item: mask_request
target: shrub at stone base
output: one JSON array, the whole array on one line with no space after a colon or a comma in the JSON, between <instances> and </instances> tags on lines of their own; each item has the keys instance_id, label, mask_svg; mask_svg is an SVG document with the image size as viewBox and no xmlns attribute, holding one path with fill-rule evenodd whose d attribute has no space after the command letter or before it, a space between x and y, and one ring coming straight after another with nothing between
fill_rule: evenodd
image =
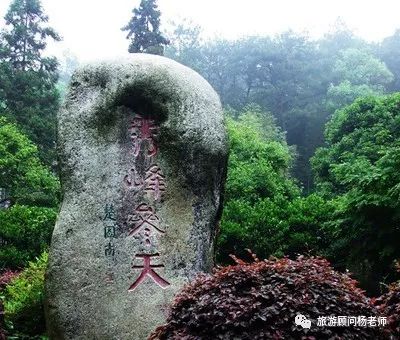
<instances>
[{"instance_id":1,"label":"shrub at stone base","mask_svg":"<svg viewBox=\"0 0 400 340\"><path fill-rule=\"evenodd\" d=\"M295 261L286 258L257 261L250 264L237 260L237 265L220 268L211 276L200 276L192 284L188 285L176 297L166 324L156 329L149 339L153 340L158 339L270 339L388 339L389 335L382 328L353 326L345 327L325 327L317 326L317 317L328 316L382 316L360 289L356 287L356 282L346 275L334 271L325 259L300 257ZM295 324L295 318L299 313L311 320L311 329L305 329Z\"/></svg>"},{"instance_id":2,"label":"shrub at stone base","mask_svg":"<svg viewBox=\"0 0 400 340\"><path fill-rule=\"evenodd\" d=\"M7 285L4 291L4 313L7 333L20 338L42 335L45 331L45 325L43 305L44 289L44 276L47 263L47 253L45 252L34 262L30 262L28 267L24 270Z\"/></svg>"}]
</instances>

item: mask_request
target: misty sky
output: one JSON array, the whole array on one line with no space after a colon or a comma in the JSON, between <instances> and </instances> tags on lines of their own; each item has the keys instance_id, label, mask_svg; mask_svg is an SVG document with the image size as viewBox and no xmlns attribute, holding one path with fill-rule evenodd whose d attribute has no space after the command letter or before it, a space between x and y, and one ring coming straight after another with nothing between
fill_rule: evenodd
<instances>
[{"instance_id":1,"label":"misty sky","mask_svg":"<svg viewBox=\"0 0 400 340\"><path fill-rule=\"evenodd\" d=\"M166 26L167 22L173 20L178 21L184 18L189 18L201 25L204 29L206 37L218 35L229 38L258 33L271 35L290 29L297 31L308 31L312 37L317 37L328 31L339 17L360 36L368 40L379 40L394 33L395 29L400 27L400 1L396 0L334 0L222 0L158 0L159 7L162 12L162 26ZM130 19L132 9L139 4L140 0L41 0L46 12L50 17L50 23L63 37L63 42L50 47L51 53L60 56L63 50L69 49L82 60L109 58L126 54L128 42L125 38L125 33L120 30ZM3 18L11 0L0 0L0 16Z\"/></svg>"}]
</instances>

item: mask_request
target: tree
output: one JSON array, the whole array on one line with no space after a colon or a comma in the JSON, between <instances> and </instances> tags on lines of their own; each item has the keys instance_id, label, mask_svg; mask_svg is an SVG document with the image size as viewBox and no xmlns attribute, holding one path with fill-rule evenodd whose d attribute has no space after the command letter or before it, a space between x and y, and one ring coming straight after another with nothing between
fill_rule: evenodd
<instances>
[{"instance_id":1,"label":"tree","mask_svg":"<svg viewBox=\"0 0 400 340\"><path fill-rule=\"evenodd\" d=\"M337 265L354 271L363 286L371 292L377 292L381 280L390 280L391 266L394 260L400 258L400 249L397 244L400 237L399 220L400 200L400 95L396 94L386 97L371 97L358 100L351 105L335 113L325 129L326 147L318 149L312 163L315 172L318 191L332 202L336 210L329 224L334 236L331 248L331 256Z\"/></svg>"},{"instance_id":2,"label":"tree","mask_svg":"<svg viewBox=\"0 0 400 340\"><path fill-rule=\"evenodd\" d=\"M222 39L198 43L191 47L179 51L179 55L170 55L175 59L196 70L206 78L220 95L223 105L239 110L249 103L255 103L261 106L264 111L270 112L275 116L280 127L288 132L287 137L289 145L298 145L298 156L294 169L296 175L307 185L310 180L308 160L317 146L321 144L323 137L323 128L327 114L324 115L326 91L329 84L329 74L321 60L316 43L312 41L306 36L298 35L290 31L274 37L256 36L248 37L233 41ZM197 37L194 33L191 37Z\"/></svg>"},{"instance_id":3,"label":"tree","mask_svg":"<svg viewBox=\"0 0 400 340\"><path fill-rule=\"evenodd\" d=\"M400 91L400 29L398 29L393 35L384 39L378 47L377 55L383 60L395 77L394 81L390 85L389 90L394 91Z\"/></svg>"},{"instance_id":4,"label":"tree","mask_svg":"<svg viewBox=\"0 0 400 340\"><path fill-rule=\"evenodd\" d=\"M393 76L384 63L365 50L351 48L342 51L339 58L336 62L333 71L334 83L328 88L328 99L333 110L338 109L350 104L358 97L383 94L386 90L387 86L393 81Z\"/></svg>"},{"instance_id":5,"label":"tree","mask_svg":"<svg viewBox=\"0 0 400 340\"><path fill-rule=\"evenodd\" d=\"M360 49L364 49L368 47L368 43L361 38L355 35L351 29L345 23L342 18L338 18L329 32L324 35L322 39L318 41L318 48L328 65L333 66L339 55L342 51L351 48Z\"/></svg>"},{"instance_id":6,"label":"tree","mask_svg":"<svg viewBox=\"0 0 400 340\"><path fill-rule=\"evenodd\" d=\"M257 103L264 112L270 112L277 120L277 124L286 132L287 144L296 146L297 156L292 171L295 177L301 181L306 193L313 192L313 178L309 161L318 146L323 145L323 136L324 126L335 110L349 104L360 96L382 94L391 88L393 77L385 64L372 53L371 45L355 35L339 20L332 31L319 40L312 40L308 36L290 31L274 36L252 36L235 40L217 39L209 41L199 41L196 27L187 27L183 30L177 30L173 36L173 45L180 45L181 39L185 40L184 48L168 48L169 56L196 70L209 81L219 94L223 105L239 111L249 103ZM396 68L395 48L398 44L395 37L386 44L385 58Z\"/></svg>"},{"instance_id":7,"label":"tree","mask_svg":"<svg viewBox=\"0 0 400 340\"><path fill-rule=\"evenodd\" d=\"M0 115L8 117L12 121L17 122L33 141L38 145L41 158L50 164L54 161L56 114L58 107L59 96L56 86L58 76L57 69L57 62L55 58L43 56L48 37L56 41L61 39L54 30L46 25L48 18L44 13L39 0L13 0L5 17L6 28L0 34L0 77L1 81L0 102Z\"/></svg>"},{"instance_id":8,"label":"tree","mask_svg":"<svg viewBox=\"0 0 400 340\"><path fill-rule=\"evenodd\" d=\"M203 28L189 20L184 20L178 23L172 21L170 24L172 28L168 33L170 44L166 47L165 54L166 56L192 68L197 70L196 65L201 57L201 47L202 41L200 37Z\"/></svg>"},{"instance_id":9,"label":"tree","mask_svg":"<svg viewBox=\"0 0 400 340\"><path fill-rule=\"evenodd\" d=\"M0 188L5 189L6 195L5 199L10 200L11 204L22 204L34 206L53 207L57 206L58 202L59 183L55 176L42 164L38 156L38 148L22 133L21 133L16 125L8 122L4 117L0 117Z\"/></svg>"},{"instance_id":10,"label":"tree","mask_svg":"<svg viewBox=\"0 0 400 340\"><path fill-rule=\"evenodd\" d=\"M41 253L49 244L57 213L56 209L59 201L59 195L60 186L57 179L40 161L37 148L25 135L18 130L17 126L6 121L5 117L0 117L0 186L5 192L4 200L9 200L12 208L6 209L0 209L0 271L5 268L18 268L24 266L28 261L33 259Z\"/></svg>"},{"instance_id":11,"label":"tree","mask_svg":"<svg viewBox=\"0 0 400 340\"><path fill-rule=\"evenodd\" d=\"M127 39L131 39L128 51L131 53L146 53L163 55L164 51L164 46L169 44L169 41L160 33L160 12L157 8L156 0L141 0L140 7L133 10L134 15L128 24L128 25L122 28L123 31L128 31Z\"/></svg>"},{"instance_id":12,"label":"tree","mask_svg":"<svg viewBox=\"0 0 400 340\"><path fill-rule=\"evenodd\" d=\"M55 208L58 204L59 183L57 179L39 160L37 147L23 134L19 130L15 124L8 123L4 117L0 117L0 186L5 192L4 200L8 200L12 204L10 209L0 209L0 271L4 268L18 268L24 266L27 262L40 254L49 244L57 213Z\"/></svg>"},{"instance_id":13,"label":"tree","mask_svg":"<svg viewBox=\"0 0 400 340\"><path fill-rule=\"evenodd\" d=\"M0 248L0 272L5 268L23 268L31 260L40 255L43 250L48 249L57 216L57 210L53 208L49 208L28 206L15 205L9 209L0 210L0 238L2 245Z\"/></svg>"},{"instance_id":14,"label":"tree","mask_svg":"<svg viewBox=\"0 0 400 340\"><path fill-rule=\"evenodd\" d=\"M10 62L13 70L33 70L37 71L41 70L52 74L56 71L57 63L56 58L43 57L42 53L47 46L46 39L51 38L57 41L61 40L60 36L50 27L43 25L48 22L48 17L44 13L41 5L40 0L13 0L7 13L4 18L6 25L11 27L2 32L2 40L0 56L1 60Z\"/></svg>"},{"instance_id":15,"label":"tree","mask_svg":"<svg viewBox=\"0 0 400 340\"><path fill-rule=\"evenodd\" d=\"M218 241L218 260L225 263L229 261L229 254L244 256L246 248L249 248L261 257L291 255L307 252L317 254L326 247L327 241L326 233L319 228L329 216L331 208L323 199L315 195L305 198L300 198L300 191L293 179L289 175L289 170L293 160L293 156L290 149L285 142L285 138L270 114L262 113L258 107L248 106L239 116L237 120L227 118L227 123L231 150L228 166L224 209L221 224L221 231Z\"/></svg>"}]
</instances>

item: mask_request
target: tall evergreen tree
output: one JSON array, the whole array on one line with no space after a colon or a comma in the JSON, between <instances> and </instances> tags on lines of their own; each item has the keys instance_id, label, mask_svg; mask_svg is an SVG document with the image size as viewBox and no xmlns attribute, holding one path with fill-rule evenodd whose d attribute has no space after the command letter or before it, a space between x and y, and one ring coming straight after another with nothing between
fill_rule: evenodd
<instances>
[{"instance_id":1,"label":"tall evergreen tree","mask_svg":"<svg viewBox=\"0 0 400 340\"><path fill-rule=\"evenodd\" d=\"M54 160L55 128L59 97L56 87L58 76L57 68L58 64L56 58L42 56L49 38L59 42L60 37L52 28L47 25L48 19L43 10L40 0L13 0L4 18L6 26L0 34L0 104L0 114L19 124L28 135L39 147L41 158L49 164Z\"/></svg>"},{"instance_id":2,"label":"tall evergreen tree","mask_svg":"<svg viewBox=\"0 0 400 340\"><path fill-rule=\"evenodd\" d=\"M141 0L140 7L133 10L133 17L127 25L121 29L124 31L128 31L127 39L131 39L128 51L131 53L146 53L163 55L164 51L164 46L169 44L169 40L163 36L160 30L160 16L161 14L156 3L156 0Z\"/></svg>"},{"instance_id":3,"label":"tall evergreen tree","mask_svg":"<svg viewBox=\"0 0 400 340\"><path fill-rule=\"evenodd\" d=\"M10 62L14 70L45 70L49 72L55 72L57 65L56 59L43 57L42 53L47 44L46 42L47 38L51 38L57 41L61 40L59 36L52 28L44 25L48 22L48 17L43 11L40 0L14 0L11 4L7 13L4 18L8 29L3 30L2 35L2 47L0 53L1 59Z\"/></svg>"}]
</instances>

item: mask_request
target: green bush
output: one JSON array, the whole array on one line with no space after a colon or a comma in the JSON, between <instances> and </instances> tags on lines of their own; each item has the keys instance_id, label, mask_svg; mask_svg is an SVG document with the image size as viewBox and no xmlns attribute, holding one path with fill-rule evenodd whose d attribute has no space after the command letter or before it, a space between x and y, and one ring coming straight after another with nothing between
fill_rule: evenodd
<instances>
[{"instance_id":1,"label":"green bush","mask_svg":"<svg viewBox=\"0 0 400 340\"><path fill-rule=\"evenodd\" d=\"M18 338L40 336L45 333L45 323L43 302L44 294L44 277L47 264L48 255L45 251L36 261L30 262L28 267L19 275L10 282L6 287L4 291L4 309L6 328L9 334Z\"/></svg>"},{"instance_id":2,"label":"green bush","mask_svg":"<svg viewBox=\"0 0 400 340\"><path fill-rule=\"evenodd\" d=\"M400 258L400 249L399 245L400 233L399 223L400 195L400 92L386 97L373 97L356 100L352 105L335 112L325 130L326 146L317 150L312 162L316 177L316 182L319 193L332 201L335 207L335 212L331 218L330 225L333 235L329 256L337 268L347 268L353 273L364 289L374 296L380 292L380 282L386 283L396 280L392 268L393 261Z\"/></svg>"},{"instance_id":3,"label":"green bush","mask_svg":"<svg viewBox=\"0 0 400 340\"><path fill-rule=\"evenodd\" d=\"M7 197L12 204L16 204L33 206L56 207L59 202L59 197L60 185L58 180L50 170L39 159L37 146L14 124L7 121L4 117L0 117L0 188L5 189Z\"/></svg>"},{"instance_id":4,"label":"green bush","mask_svg":"<svg viewBox=\"0 0 400 340\"><path fill-rule=\"evenodd\" d=\"M265 114L261 115L256 106L247 106L236 120L228 117L227 123L230 145L230 153L226 186L224 211L221 222L221 231L217 245L217 260L221 263L230 263L229 253L242 257L246 256L245 249L249 248L262 257L287 255L292 256L301 253L321 255L329 242L327 232L320 227L329 219L332 208L323 198L317 195L311 195L305 198L300 196L300 189L290 174L291 165L293 161L293 153L280 129L276 125L272 116Z\"/></svg>"},{"instance_id":5,"label":"green bush","mask_svg":"<svg viewBox=\"0 0 400 340\"><path fill-rule=\"evenodd\" d=\"M0 239L6 242L0 249L0 268L16 268L25 266L27 262L40 255L47 247L50 241L57 214L56 210L51 208L29 207L16 205L11 208L6 210L0 210Z\"/></svg>"},{"instance_id":6,"label":"green bush","mask_svg":"<svg viewBox=\"0 0 400 340\"><path fill-rule=\"evenodd\" d=\"M242 257L246 257L245 248L249 248L263 257L274 256L281 257L285 255L295 258L298 254L319 255L325 255L326 249L330 243L331 231L324 226L332 214L333 206L318 195L314 194L307 197L298 197L291 200L281 196L259 199L254 205L243 199L237 199L226 202L224 210L220 236L218 240L218 262L226 263L230 262L229 253Z\"/></svg>"}]
</instances>

